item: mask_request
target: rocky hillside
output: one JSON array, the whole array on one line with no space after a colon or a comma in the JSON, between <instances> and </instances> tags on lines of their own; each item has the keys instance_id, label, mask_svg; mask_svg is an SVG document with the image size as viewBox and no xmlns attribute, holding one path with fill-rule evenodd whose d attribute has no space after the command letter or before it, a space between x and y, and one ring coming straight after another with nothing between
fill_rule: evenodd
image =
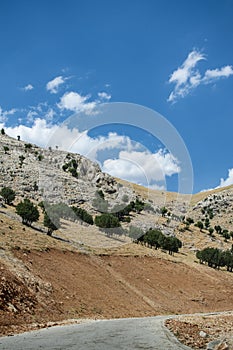
<instances>
[{"instance_id":1,"label":"rocky hillside","mask_svg":"<svg viewBox=\"0 0 233 350\"><path fill-rule=\"evenodd\" d=\"M122 202L122 197L127 195L129 200L136 198L134 192L127 187L122 186L112 177L105 173L101 172L100 167L86 158L77 154L73 154L58 150L47 149L43 149L31 144L10 137L6 135L0 135L0 187L8 186L14 189L18 197L27 197L33 199L38 202L42 200L47 200L48 202L55 203L61 202L69 204L84 203L91 203L97 190L101 189L109 202L110 206Z\"/></svg>"},{"instance_id":2,"label":"rocky hillside","mask_svg":"<svg viewBox=\"0 0 233 350\"><path fill-rule=\"evenodd\" d=\"M233 230L233 186L229 186L228 188L224 188L219 192L213 193L209 193L211 194L205 196L205 198L195 204L190 213L194 218L196 220L204 219L208 218L212 226L221 225L225 229L229 231Z\"/></svg>"},{"instance_id":3,"label":"rocky hillside","mask_svg":"<svg viewBox=\"0 0 233 350\"><path fill-rule=\"evenodd\" d=\"M43 149L23 141L14 139L6 135L0 135L0 187L9 186L16 191L16 201L26 196L38 203L44 201L55 203L63 202L69 205L78 205L87 210L93 215L98 214L98 209L93 205L97 191L102 191L104 197L107 202L109 212L116 205L124 206L131 201L139 198L147 204L141 214L132 213L130 224L124 222L123 227L127 229L131 226L138 227L145 232L150 228L158 228L166 235L177 235L187 250L195 251L209 245L226 248L230 247L230 239L226 240L223 236L214 234L210 236L208 229L217 226L221 226L222 230L227 230L230 234L233 230L232 224L233 220L233 186L192 196L147 189L113 177L101 171L99 165L80 155L54 149ZM70 222L65 223L67 232L63 233L64 239L71 239L88 245L90 240L84 226L78 228L79 236L76 228L72 227ZM103 239L97 229L89 226L88 231L92 241L95 235L98 242ZM195 225L199 221L203 221L204 229L200 231ZM188 217L193 219L193 224L186 226L185 221ZM164 206L168 212L161 216L161 210ZM102 242L104 247L106 242Z\"/></svg>"},{"instance_id":4,"label":"rocky hillside","mask_svg":"<svg viewBox=\"0 0 233 350\"><path fill-rule=\"evenodd\" d=\"M52 237L47 235L43 223L43 216L40 210L40 220L31 227L23 225L15 212L15 206L0 205L0 335L47 326L51 321L58 322L66 319L150 316L158 314L187 313L230 310L233 304L232 291L233 274L223 270L211 269L207 266L198 264L195 254L197 250L210 246L230 250L233 239L215 231L210 234L209 229L220 225L222 231L232 233L233 186L192 196L147 189L110 176L101 172L100 167L84 157L54 149L44 149L1 134L0 139L0 189L6 185L17 191L14 205L23 198L29 197L36 204L45 200L51 203L64 203L84 208L94 216L100 214L93 204L97 190L101 192L111 208L119 203L124 205L138 198L146 204L141 212L134 211L130 213L130 222L121 222L126 233L132 226L146 231L150 228L158 228L164 235L177 236L184 245L173 257L162 250L156 250L133 242L129 236L106 235L97 226L61 219L61 227ZM203 228L196 226L199 221L203 223Z\"/></svg>"}]
</instances>

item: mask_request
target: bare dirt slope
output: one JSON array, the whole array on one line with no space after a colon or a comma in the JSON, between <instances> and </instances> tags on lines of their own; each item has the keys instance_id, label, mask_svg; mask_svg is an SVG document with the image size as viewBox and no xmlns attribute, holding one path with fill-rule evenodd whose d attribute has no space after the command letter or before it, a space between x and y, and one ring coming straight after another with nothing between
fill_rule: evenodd
<instances>
[{"instance_id":1,"label":"bare dirt slope","mask_svg":"<svg viewBox=\"0 0 233 350\"><path fill-rule=\"evenodd\" d=\"M168 254L142 247L133 243L109 250L103 249L95 254L91 250L86 253L81 253L79 248L53 238L27 227L25 228L19 223L1 215L0 240L1 244L0 257L0 334L7 334L12 333L30 328L33 323L37 325L52 321L77 318L104 318L146 316L162 314L216 311L230 310L233 306L232 286L233 282L233 274L221 271L216 271L205 266L194 263L185 256L182 252L171 258Z\"/></svg>"}]
</instances>

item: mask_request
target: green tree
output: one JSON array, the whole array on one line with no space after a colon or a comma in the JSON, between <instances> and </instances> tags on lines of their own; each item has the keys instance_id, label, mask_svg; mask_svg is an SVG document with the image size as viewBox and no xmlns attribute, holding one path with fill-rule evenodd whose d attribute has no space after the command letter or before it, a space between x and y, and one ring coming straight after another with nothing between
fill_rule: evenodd
<instances>
[{"instance_id":1,"label":"green tree","mask_svg":"<svg viewBox=\"0 0 233 350\"><path fill-rule=\"evenodd\" d=\"M207 263L209 267L216 268L218 268L225 265L224 256L223 252L219 249L218 248L206 247L208 248L204 248L203 250L196 253L196 257L200 260L201 263L205 262Z\"/></svg>"},{"instance_id":2,"label":"green tree","mask_svg":"<svg viewBox=\"0 0 233 350\"><path fill-rule=\"evenodd\" d=\"M148 230L144 236L144 242L148 244L150 248L151 247L155 247L155 249L156 249L160 248L163 241L164 236L165 237L162 232L156 229L150 229L149 232Z\"/></svg>"},{"instance_id":3,"label":"green tree","mask_svg":"<svg viewBox=\"0 0 233 350\"><path fill-rule=\"evenodd\" d=\"M53 231L57 230L60 226L60 218L56 210L54 210L52 206L48 208L49 215L46 211L44 214L44 226L48 228L47 234L50 236L51 236Z\"/></svg>"},{"instance_id":4,"label":"green tree","mask_svg":"<svg viewBox=\"0 0 233 350\"><path fill-rule=\"evenodd\" d=\"M140 213L144 208L145 203L137 198L136 198L134 206L134 211L138 213Z\"/></svg>"},{"instance_id":5,"label":"green tree","mask_svg":"<svg viewBox=\"0 0 233 350\"><path fill-rule=\"evenodd\" d=\"M208 218L206 218L204 224L206 229L208 229L210 225L210 222Z\"/></svg>"},{"instance_id":6,"label":"green tree","mask_svg":"<svg viewBox=\"0 0 233 350\"><path fill-rule=\"evenodd\" d=\"M5 131L3 127L1 130L1 135L5 135Z\"/></svg>"},{"instance_id":7,"label":"green tree","mask_svg":"<svg viewBox=\"0 0 233 350\"><path fill-rule=\"evenodd\" d=\"M76 169L77 168L72 167L68 167L70 168L68 169L72 176L76 178L78 178L78 173Z\"/></svg>"},{"instance_id":8,"label":"green tree","mask_svg":"<svg viewBox=\"0 0 233 350\"><path fill-rule=\"evenodd\" d=\"M9 187L3 187L0 193L0 194L3 198L5 203L9 205L11 205L14 200L16 195L15 196L15 191Z\"/></svg>"},{"instance_id":9,"label":"green tree","mask_svg":"<svg viewBox=\"0 0 233 350\"><path fill-rule=\"evenodd\" d=\"M187 217L185 221L184 219L184 224L187 226L185 227L188 231L189 230L189 226L194 223L194 220L192 218L188 217L188 219Z\"/></svg>"},{"instance_id":10,"label":"green tree","mask_svg":"<svg viewBox=\"0 0 233 350\"><path fill-rule=\"evenodd\" d=\"M214 231L214 230L211 226L208 231L209 231L210 236L212 236L212 235Z\"/></svg>"},{"instance_id":11,"label":"green tree","mask_svg":"<svg viewBox=\"0 0 233 350\"><path fill-rule=\"evenodd\" d=\"M92 215L88 213L85 209L77 207L74 207L73 205L72 209L75 214L77 217L79 219L89 224L89 225L93 225L94 222L93 219Z\"/></svg>"},{"instance_id":12,"label":"green tree","mask_svg":"<svg viewBox=\"0 0 233 350\"><path fill-rule=\"evenodd\" d=\"M228 251L223 252L224 264L227 268L227 272L228 271L232 272L233 268L233 254L231 250L226 250Z\"/></svg>"},{"instance_id":13,"label":"green tree","mask_svg":"<svg viewBox=\"0 0 233 350\"><path fill-rule=\"evenodd\" d=\"M165 216L168 211L166 207L162 207L161 210L162 217L166 217Z\"/></svg>"},{"instance_id":14,"label":"green tree","mask_svg":"<svg viewBox=\"0 0 233 350\"><path fill-rule=\"evenodd\" d=\"M28 143L26 144L25 145L25 150L30 149L32 148L32 144Z\"/></svg>"},{"instance_id":15,"label":"green tree","mask_svg":"<svg viewBox=\"0 0 233 350\"><path fill-rule=\"evenodd\" d=\"M225 228L222 232L222 234L226 242L228 239L230 239L231 236L230 235L228 230L226 229Z\"/></svg>"},{"instance_id":16,"label":"green tree","mask_svg":"<svg viewBox=\"0 0 233 350\"><path fill-rule=\"evenodd\" d=\"M215 228L215 230L218 234L222 234L222 229L220 225L217 225L213 228Z\"/></svg>"},{"instance_id":17,"label":"green tree","mask_svg":"<svg viewBox=\"0 0 233 350\"><path fill-rule=\"evenodd\" d=\"M37 206L36 206L28 199L24 199L24 201L21 201L16 207L16 213L20 216L21 216L23 224L25 224L29 226L31 226L32 222L38 221L39 217L39 212Z\"/></svg>"},{"instance_id":18,"label":"green tree","mask_svg":"<svg viewBox=\"0 0 233 350\"><path fill-rule=\"evenodd\" d=\"M101 228L113 228L120 227L120 223L118 219L118 218L113 215L108 213L105 213L101 215L95 217L95 225Z\"/></svg>"},{"instance_id":19,"label":"green tree","mask_svg":"<svg viewBox=\"0 0 233 350\"><path fill-rule=\"evenodd\" d=\"M192 218L188 217L186 220L186 221L189 225L194 223L194 220Z\"/></svg>"},{"instance_id":20,"label":"green tree","mask_svg":"<svg viewBox=\"0 0 233 350\"><path fill-rule=\"evenodd\" d=\"M9 150L9 147L7 146L3 146L4 152L6 155Z\"/></svg>"},{"instance_id":21,"label":"green tree","mask_svg":"<svg viewBox=\"0 0 233 350\"><path fill-rule=\"evenodd\" d=\"M195 224L200 230L201 232L204 227L203 223L200 221L199 221Z\"/></svg>"},{"instance_id":22,"label":"green tree","mask_svg":"<svg viewBox=\"0 0 233 350\"><path fill-rule=\"evenodd\" d=\"M161 248L167 250L169 250L168 251L170 255L174 254L174 253L179 251L179 247L180 249L182 246L182 242L177 238L176 237L164 236L164 237L161 241Z\"/></svg>"},{"instance_id":23,"label":"green tree","mask_svg":"<svg viewBox=\"0 0 233 350\"><path fill-rule=\"evenodd\" d=\"M37 161L42 161L43 157L42 153L41 155L40 153L37 158L39 160Z\"/></svg>"}]
</instances>

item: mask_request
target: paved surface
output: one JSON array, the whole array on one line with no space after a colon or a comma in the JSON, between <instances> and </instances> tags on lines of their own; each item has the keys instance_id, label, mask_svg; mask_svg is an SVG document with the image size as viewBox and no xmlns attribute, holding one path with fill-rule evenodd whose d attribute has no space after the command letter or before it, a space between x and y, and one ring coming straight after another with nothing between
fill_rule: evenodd
<instances>
[{"instance_id":1,"label":"paved surface","mask_svg":"<svg viewBox=\"0 0 233 350\"><path fill-rule=\"evenodd\" d=\"M156 350L181 350L190 349L179 342L163 325L165 317L159 316L158 317L140 318L93 321L89 323L66 326L58 326L37 331L29 332L13 336L0 338L0 350L37 350L41 349L56 350L70 349L81 350L135 350L139 349Z\"/></svg>"}]
</instances>

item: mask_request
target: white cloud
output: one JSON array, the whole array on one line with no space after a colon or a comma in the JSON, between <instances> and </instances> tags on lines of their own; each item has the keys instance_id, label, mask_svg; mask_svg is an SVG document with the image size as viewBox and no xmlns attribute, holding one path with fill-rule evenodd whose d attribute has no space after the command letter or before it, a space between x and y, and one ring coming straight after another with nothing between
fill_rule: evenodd
<instances>
[{"instance_id":1,"label":"white cloud","mask_svg":"<svg viewBox=\"0 0 233 350\"><path fill-rule=\"evenodd\" d=\"M12 137L17 138L18 134L22 138L20 139L25 141L30 142L39 146L44 147L47 143L47 142L50 136L51 138L52 133L56 131L57 127L58 126L51 126L47 124L46 120L37 118L39 119L36 119L31 127L23 125L21 125L13 127L6 127L2 124L1 126L3 126L7 134Z\"/></svg>"},{"instance_id":2,"label":"white cloud","mask_svg":"<svg viewBox=\"0 0 233 350\"><path fill-rule=\"evenodd\" d=\"M140 152L136 151L121 151L118 159L109 159L104 162L103 167L103 171L107 172L114 176L138 183L145 184L145 182L149 185L154 182L158 182L165 181L165 176L170 176L176 174L180 172L180 168L177 160L170 153L164 152L161 148L159 151L153 154L147 151Z\"/></svg>"},{"instance_id":3,"label":"white cloud","mask_svg":"<svg viewBox=\"0 0 233 350\"><path fill-rule=\"evenodd\" d=\"M99 162L98 158L99 152L104 152L105 158L103 162L103 171L107 172L114 176L122 178L143 185L148 185L152 188L160 189L164 189L165 177L171 176L180 172L180 168L177 159L170 154L161 149L157 152L153 154L148 151L145 151L139 143L136 143L126 136L122 136L112 132L105 136L100 136L96 138L91 138L86 131L81 133L75 128L71 130L64 125L51 125L44 119L36 119L31 127L23 125L12 127L6 127L2 124L0 127L4 127L7 134L16 138L19 134L21 139L34 144L44 147L49 145L53 147L57 146L61 149L81 154L95 161ZM110 157L111 150L118 150L114 159Z\"/></svg>"},{"instance_id":4,"label":"white cloud","mask_svg":"<svg viewBox=\"0 0 233 350\"><path fill-rule=\"evenodd\" d=\"M46 111L45 116L46 120L51 121L52 121L52 120L56 114L56 113L53 108L49 108L47 112Z\"/></svg>"},{"instance_id":5,"label":"white cloud","mask_svg":"<svg viewBox=\"0 0 233 350\"><path fill-rule=\"evenodd\" d=\"M228 172L228 177L225 179L221 178L220 183L221 184L217 187L223 187L231 185L233 185L233 168L231 169L229 169Z\"/></svg>"},{"instance_id":6,"label":"white cloud","mask_svg":"<svg viewBox=\"0 0 233 350\"><path fill-rule=\"evenodd\" d=\"M175 87L173 91L170 95L168 99L169 102L174 102L180 97L185 97L189 93L191 89L199 85L201 77L199 71L195 69L198 62L205 59L205 56L201 53L195 50L193 50L188 56L181 66L172 73L169 80L169 83L174 83Z\"/></svg>"},{"instance_id":7,"label":"white cloud","mask_svg":"<svg viewBox=\"0 0 233 350\"><path fill-rule=\"evenodd\" d=\"M26 118L26 122L29 123L33 123L35 119L41 118L39 119L45 119L48 121L52 121L55 115L56 115L56 111L45 102L43 103L39 103L38 105L28 107L31 108L27 111Z\"/></svg>"},{"instance_id":8,"label":"white cloud","mask_svg":"<svg viewBox=\"0 0 233 350\"><path fill-rule=\"evenodd\" d=\"M219 69L215 69L211 70L208 69L205 73L203 80L206 83L213 82L211 81L216 80L220 78L227 78L232 75L233 75L233 67L228 65Z\"/></svg>"},{"instance_id":9,"label":"white cloud","mask_svg":"<svg viewBox=\"0 0 233 350\"><path fill-rule=\"evenodd\" d=\"M24 91L29 91L34 89L33 85L31 84L29 84L22 88Z\"/></svg>"},{"instance_id":10,"label":"white cloud","mask_svg":"<svg viewBox=\"0 0 233 350\"><path fill-rule=\"evenodd\" d=\"M76 112L80 112L82 111L88 113L86 114L91 114L98 102L99 101L95 101L89 102L88 101L90 97L89 95L85 96L83 96L76 92L71 91L66 93L62 96L58 105L60 109L64 110L64 109Z\"/></svg>"},{"instance_id":11,"label":"white cloud","mask_svg":"<svg viewBox=\"0 0 233 350\"><path fill-rule=\"evenodd\" d=\"M7 121L9 116L12 115L14 115L17 111L17 109L13 108L7 111L7 110L4 111L0 105L0 122L3 123Z\"/></svg>"},{"instance_id":12,"label":"white cloud","mask_svg":"<svg viewBox=\"0 0 233 350\"><path fill-rule=\"evenodd\" d=\"M27 122L29 123L33 122L36 116L38 116L38 113L35 111L30 110L27 114Z\"/></svg>"},{"instance_id":13,"label":"white cloud","mask_svg":"<svg viewBox=\"0 0 233 350\"><path fill-rule=\"evenodd\" d=\"M99 91L98 96L101 100L110 100L111 99L111 95L105 92L100 92Z\"/></svg>"},{"instance_id":14,"label":"white cloud","mask_svg":"<svg viewBox=\"0 0 233 350\"><path fill-rule=\"evenodd\" d=\"M63 84L65 83L63 82L65 82L67 78L63 78L63 76L59 76L50 81L46 84L46 88L50 93L54 94L58 93L59 86Z\"/></svg>"},{"instance_id":15,"label":"white cloud","mask_svg":"<svg viewBox=\"0 0 233 350\"><path fill-rule=\"evenodd\" d=\"M233 168L229 169L228 170L228 175L226 179L222 178L220 179L220 183L217 187L213 188L211 188L205 189L200 192L203 192L208 191L220 188L228 186L233 185Z\"/></svg>"},{"instance_id":16,"label":"white cloud","mask_svg":"<svg viewBox=\"0 0 233 350\"><path fill-rule=\"evenodd\" d=\"M175 84L174 90L170 94L168 98L168 102L176 102L179 98L183 98L188 95L191 91L201 84L207 84L212 83L221 78L227 78L233 75L233 67L229 65L220 68L212 69L207 69L202 77L200 73L196 67L199 61L206 59L204 54L196 50L191 51L186 59L181 66L172 73L169 79L169 84Z\"/></svg>"}]
</instances>

